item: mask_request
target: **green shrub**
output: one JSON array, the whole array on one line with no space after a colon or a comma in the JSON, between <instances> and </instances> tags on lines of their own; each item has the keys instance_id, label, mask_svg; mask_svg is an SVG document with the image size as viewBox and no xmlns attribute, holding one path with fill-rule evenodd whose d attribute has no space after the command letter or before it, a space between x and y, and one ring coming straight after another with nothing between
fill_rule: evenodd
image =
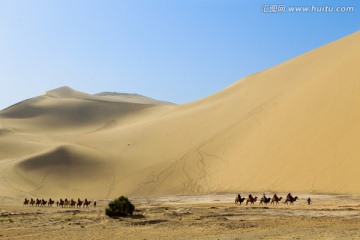
<instances>
[{"instance_id":1,"label":"green shrub","mask_svg":"<svg viewBox=\"0 0 360 240\"><path fill-rule=\"evenodd\" d=\"M111 217L121 216L132 215L135 209L135 206L129 201L127 197L122 196L112 201L111 201L106 209L105 214Z\"/></svg>"}]
</instances>

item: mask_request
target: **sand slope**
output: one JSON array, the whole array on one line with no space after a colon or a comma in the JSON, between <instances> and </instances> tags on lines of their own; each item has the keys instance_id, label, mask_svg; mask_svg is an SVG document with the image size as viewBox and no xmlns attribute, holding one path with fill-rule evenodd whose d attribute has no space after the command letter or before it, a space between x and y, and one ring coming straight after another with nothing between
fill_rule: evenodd
<instances>
[{"instance_id":1,"label":"sand slope","mask_svg":"<svg viewBox=\"0 0 360 240\"><path fill-rule=\"evenodd\" d=\"M0 115L0 172L3 177L0 181L0 189L13 196L52 194L60 196L65 192L96 197L112 197L120 194L137 195L155 195L239 191L296 191L326 193L360 193L360 183L357 179L360 172L360 153L358 146L360 139L360 71L356 64L360 61L360 32L349 36L314 50L270 69L248 76L216 94L193 103L177 106L142 98L118 96L110 93L90 95L67 88L56 89L36 98L22 102L2 111Z\"/></svg>"}]
</instances>

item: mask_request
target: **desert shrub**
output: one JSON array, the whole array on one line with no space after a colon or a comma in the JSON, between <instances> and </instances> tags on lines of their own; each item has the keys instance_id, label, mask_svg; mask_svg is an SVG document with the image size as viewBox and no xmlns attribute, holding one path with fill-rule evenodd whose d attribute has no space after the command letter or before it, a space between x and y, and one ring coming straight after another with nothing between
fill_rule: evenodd
<instances>
[{"instance_id":1,"label":"desert shrub","mask_svg":"<svg viewBox=\"0 0 360 240\"><path fill-rule=\"evenodd\" d=\"M111 217L121 216L132 215L135 209L135 206L129 201L127 197L121 196L108 204L108 207L105 212L106 214L107 215Z\"/></svg>"}]
</instances>

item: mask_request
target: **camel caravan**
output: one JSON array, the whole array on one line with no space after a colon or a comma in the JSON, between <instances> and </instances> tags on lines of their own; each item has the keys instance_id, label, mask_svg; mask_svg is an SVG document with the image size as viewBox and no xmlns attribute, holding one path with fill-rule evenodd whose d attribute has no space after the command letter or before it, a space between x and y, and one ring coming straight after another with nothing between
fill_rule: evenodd
<instances>
[{"instance_id":1,"label":"camel caravan","mask_svg":"<svg viewBox=\"0 0 360 240\"><path fill-rule=\"evenodd\" d=\"M86 197L82 202L79 197L77 201L73 200L74 199L69 200L66 198L63 200L61 197L60 200L55 202L55 201L50 198L47 202L45 199L42 199L36 198L36 200L32 199L34 198L28 199L26 197L23 203L24 206L36 206L43 207L47 206L52 207L52 205L56 204L57 207L61 206L62 207L71 207L75 208L75 207L79 208L80 207L85 207L87 208L92 205L91 204L91 202L94 207L96 207L96 201L92 202L93 201L88 201Z\"/></svg>"},{"instance_id":2,"label":"camel caravan","mask_svg":"<svg viewBox=\"0 0 360 240\"><path fill-rule=\"evenodd\" d=\"M260 206L261 205L270 203L275 205L281 203L281 202L283 198L278 196L277 196L276 192L272 198L268 197L264 194L263 195L259 201ZM248 197L249 198L242 198L240 194L239 193L235 199L235 204L240 205L244 202L245 202L247 206L250 202L250 204L255 204L256 201L257 203L258 198L257 196L253 197L251 193ZM298 199L298 197L297 196L293 197L290 192L286 197L284 202L282 203L293 205ZM312 204L311 203L311 199L309 197L307 200L308 205Z\"/></svg>"}]
</instances>

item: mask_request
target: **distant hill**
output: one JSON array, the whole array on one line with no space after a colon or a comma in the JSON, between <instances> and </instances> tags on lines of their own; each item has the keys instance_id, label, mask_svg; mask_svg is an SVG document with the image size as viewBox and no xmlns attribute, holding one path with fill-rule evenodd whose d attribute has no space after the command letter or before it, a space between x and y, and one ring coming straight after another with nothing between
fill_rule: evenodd
<instances>
[{"instance_id":1,"label":"distant hill","mask_svg":"<svg viewBox=\"0 0 360 240\"><path fill-rule=\"evenodd\" d=\"M104 99L117 101L121 101L134 103L147 104L161 105L165 104L170 105L176 105L174 104L169 102L157 100L144 96L137 94L122 93L112 92L101 92L93 95L98 96L105 98Z\"/></svg>"},{"instance_id":2,"label":"distant hill","mask_svg":"<svg viewBox=\"0 0 360 240\"><path fill-rule=\"evenodd\" d=\"M156 100L135 94L131 94L127 97L122 97L128 95L124 94L117 94L113 97L107 97L110 95L104 94L93 95L80 92L66 86L48 91L41 96L26 100L12 106L0 112L0 117L7 119L12 119L12 123L20 121L29 127L30 126L38 131L42 131L44 127L48 126L50 128L45 131L62 131L66 128L74 130L74 126L79 130L85 127L92 128L96 125L105 125L109 122L114 122L138 114L146 109L148 113L153 109L161 109L161 105L172 105L172 104Z\"/></svg>"}]
</instances>

